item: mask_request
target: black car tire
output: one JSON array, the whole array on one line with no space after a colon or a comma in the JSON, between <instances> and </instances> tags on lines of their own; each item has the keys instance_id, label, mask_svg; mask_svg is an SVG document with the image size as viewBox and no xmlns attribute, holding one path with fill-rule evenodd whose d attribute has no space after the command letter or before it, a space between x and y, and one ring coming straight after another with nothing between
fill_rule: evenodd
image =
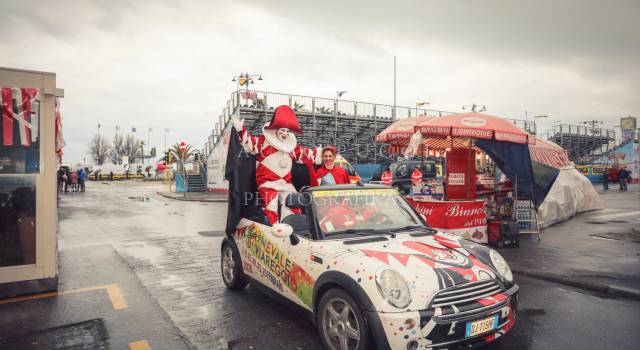
<instances>
[{"instance_id":1,"label":"black car tire","mask_svg":"<svg viewBox=\"0 0 640 350\"><path fill-rule=\"evenodd\" d=\"M316 316L316 324L324 349L337 350L364 350L375 346L371 340L369 327L363 312L357 302L347 293L343 290L338 288L333 288L324 294L319 303ZM343 343L341 341L344 337L348 338L347 341L348 348L341 347ZM352 336L357 333L359 335L357 340ZM330 306L333 311L329 311ZM343 309L346 305L347 309Z\"/></svg>"},{"instance_id":2,"label":"black car tire","mask_svg":"<svg viewBox=\"0 0 640 350\"><path fill-rule=\"evenodd\" d=\"M241 259L236 244L232 241L226 241L222 247L221 264L221 272L223 281L226 287L231 290L242 290L248 283L244 280Z\"/></svg>"}]
</instances>

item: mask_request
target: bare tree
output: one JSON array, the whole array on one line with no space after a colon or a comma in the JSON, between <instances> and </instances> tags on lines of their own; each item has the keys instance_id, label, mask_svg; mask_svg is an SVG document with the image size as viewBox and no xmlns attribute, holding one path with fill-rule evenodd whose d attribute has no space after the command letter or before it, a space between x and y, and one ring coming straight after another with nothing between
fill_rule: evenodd
<instances>
[{"instance_id":1,"label":"bare tree","mask_svg":"<svg viewBox=\"0 0 640 350\"><path fill-rule=\"evenodd\" d=\"M126 155L124 147L125 138L121 134L116 132L112 141L112 147L109 153L109 157L114 164L120 164L123 155Z\"/></svg>"},{"instance_id":2,"label":"bare tree","mask_svg":"<svg viewBox=\"0 0 640 350\"><path fill-rule=\"evenodd\" d=\"M123 147L123 155L127 155L130 163L135 163L136 160L142 156L141 147L141 141L134 138L133 134L129 134L124 138Z\"/></svg>"},{"instance_id":3,"label":"bare tree","mask_svg":"<svg viewBox=\"0 0 640 350\"><path fill-rule=\"evenodd\" d=\"M108 139L102 135L96 134L90 142L88 151L90 156L97 165L102 165L105 161L110 151L110 147Z\"/></svg>"}]
</instances>

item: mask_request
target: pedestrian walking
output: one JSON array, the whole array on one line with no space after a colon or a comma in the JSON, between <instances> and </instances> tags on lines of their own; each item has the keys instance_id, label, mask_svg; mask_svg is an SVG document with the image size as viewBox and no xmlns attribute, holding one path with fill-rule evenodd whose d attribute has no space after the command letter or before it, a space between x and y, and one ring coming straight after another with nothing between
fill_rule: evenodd
<instances>
[{"instance_id":1,"label":"pedestrian walking","mask_svg":"<svg viewBox=\"0 0 640 350\"><path fill-rule=\"evenodd\" d=\"M64 179L64 192L67 193L68 193L69 187L71 187L71 178L70 174L69 169L65 169L65 172L63 177Z\"/></svg>"},{"instance_id":2,"label":"pedestrian walking","mask_svg":"<svg viewBox=\"0 0 640 350\"><path fill-rule=\"evenodd\" d=\"M625 168L627 167L623 165L619 171L618 170L618 175L620 186L620 191L627 191L627 184L629 177L630 173L631 172Z\"/></svg>"},{"instance_id":3,"label":"pedestrian walking","mask_svg":"<svg viewBox=\"0 0 640 350\"><path fill-rule=\"evenodd\" d=\"M77 192L78 190L78 173L76 172L71 172L71 182L72 192Z\"/></svg>"},{"instance_id":4,"label":"pedestrian walking","mask_svg":"<svg viewBox=\"0 0 640 350\"><path fill-rule=\"evenodd\" d=\"M87 176L84 168L81 168L79 171L79 175L78 177L80 190L81 192L85 192L85 184Z\"/></svg>"},{"instance_id":5,"label":"pedestrian walking","mask_svg":"<svg viewBox=\"0 0 640 350\"><path fill-rule=\"evenodd\" d=\"M65 173L63 168L59 168L56 175L57 175L57 190L58 192L62 192L63 190L63 185L65 181L64 179L64 175Z\"/></svg>"},{"instance_id":6,"label":"pedestrian walking","mask_svg":"<svg viewBox=\"0 0 640 350\"><path fill-rule=\"evenodd\" d=\"M602 174L603 189L606 191L609 190L608 184L609 182L609 168L605 168Z\"/></svg>"}]
</instances>

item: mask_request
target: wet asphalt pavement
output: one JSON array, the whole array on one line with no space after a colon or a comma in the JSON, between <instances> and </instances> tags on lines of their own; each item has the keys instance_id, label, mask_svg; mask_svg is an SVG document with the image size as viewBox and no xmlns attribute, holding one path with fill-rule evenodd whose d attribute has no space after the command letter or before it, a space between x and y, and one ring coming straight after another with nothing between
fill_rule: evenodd
<instances>
[{"instance_id":1,"label":"wet asphalt pavement","mask_svg":"<svg viewBox=\"0 0 640 350\"><path fill-rule=\"evenodd\" d=\"M519 271L534 271L570 279L582 283L616 287L640 291L640 185L633 184L628 192L620 192L614 189L605 192L600 191L601 201L605 209L580 214L567 221L554 225L542 231L542 240L538 241L535 235L521 235L521 249L501 249L500 251L510 263L512 269Z\"/></svg>"},{"instance_id":2,"label":"wet asphalt pavement","mask_svg":"<svg viewBox=\"0 0 640 350\"><path fill-rule=\"evenodd\" d=\"M4 305L0 303L0 348L5 349L1 339L35 334L39 331L86 321L101 320L102 345L79 349L124 349L133 341L145 339L152 349L320 349L319 339L312 325L284 307L249 286L242 292L230 292L224 288L219 271L220 256L219 248L226 217L226 203L181 202L158 196L156 192L166 190L164 185L135 182L106 184L89 182L87 192L61 195L59 214L61 290L71 290L89 286L118 284L129 307L116 311L103 291L94 291ZM637 349L640 342L640 334L636 329L640 323L640 302L626 299L617 299L562 285L522 276L515 276L520 288L520 319L508 335L486 349ZM631 257L639 243L621 249ZM606 261L599 260L597 269L606 268ZM621 251L612 244L606 251Z\"/></svg>"}]
</instances>

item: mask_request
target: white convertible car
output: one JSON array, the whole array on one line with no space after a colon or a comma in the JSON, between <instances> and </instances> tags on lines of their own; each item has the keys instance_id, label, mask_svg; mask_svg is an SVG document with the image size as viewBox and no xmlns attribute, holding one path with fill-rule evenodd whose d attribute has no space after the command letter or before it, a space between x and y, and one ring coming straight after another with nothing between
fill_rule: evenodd
<instances>
[{"instance_id":1,"label":"white convertible car","mask_svg":"<svg viewBox=\"0 0 640 350\"><path fill-rule=\"evenodd\" d=\"M503 335L515 325L518 291L508 264L495 250L432 230L394 188L378 185L336 185L310 188L288 196L286 206L300 209L302 213L284 217L281 224L269 226L258 216L241 218L233 234L224 239L222 246L221 271L225 285L232 290L242 289L248 283L279 299L285 304L298 310L316 325L324 346L329 349L406 349L474 347L488 343Z\"/></svg>"}]
</instances>

